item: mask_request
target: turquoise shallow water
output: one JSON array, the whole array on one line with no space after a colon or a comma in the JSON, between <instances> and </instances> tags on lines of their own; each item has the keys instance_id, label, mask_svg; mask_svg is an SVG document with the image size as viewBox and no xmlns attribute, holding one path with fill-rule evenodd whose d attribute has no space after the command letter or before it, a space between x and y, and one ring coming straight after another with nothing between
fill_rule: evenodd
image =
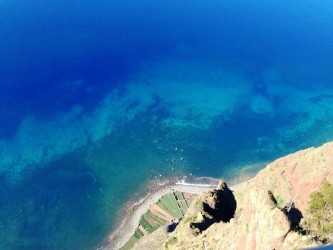
<instances>
[{"instance_id":1,"label":"turquoise shallow water","mask_svg":"<svg viewBox=\"0 0 333 250\"><path fill-rule=\"evenodd\" d=\"M0 67L0 249L92 249L102 243L117 221L123 205L135 195L145 190L146 183L157 178L192 176L207 176L229 180L242 175L253 174L270 161L300 149L321 144L333 139L333 59L333 15L330 1L312 2L288 1L288 4L272 1L257 3L243 0L236 3L221 1L143 1L139 4L126 1L101 1L94 3L83 1L34 1L28 4L18 0L0 2L0 57L4 63Z\"/></svg>"}]
</instances>

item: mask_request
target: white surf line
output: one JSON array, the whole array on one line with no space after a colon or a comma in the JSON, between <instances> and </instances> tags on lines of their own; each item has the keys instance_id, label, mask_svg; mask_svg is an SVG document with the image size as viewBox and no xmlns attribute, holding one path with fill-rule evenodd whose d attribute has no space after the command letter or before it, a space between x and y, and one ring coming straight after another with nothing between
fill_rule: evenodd
<instances>
[{"instance_id":1,"label":"white surf line","mask_svg":"<svg viewBox=\"0 0 333 250\"><path fill-rule=\"evenodd\" d=\"M212 185L214 184L200 184L192 183L188 183L184 181L180 181L182 182L176 182L175 185L185 186L189 186L204 187L216 187L217 185L218 184Z\"/></svg>"}]
</instances>

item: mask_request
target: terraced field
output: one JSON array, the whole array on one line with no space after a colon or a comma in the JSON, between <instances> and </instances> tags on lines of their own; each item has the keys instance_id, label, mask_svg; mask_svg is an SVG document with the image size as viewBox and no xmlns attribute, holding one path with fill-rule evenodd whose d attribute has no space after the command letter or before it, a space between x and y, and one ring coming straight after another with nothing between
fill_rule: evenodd
<instances>
[{"instance_id":1,"label":"terraced field","mask_svg":"<svg viewBox=\"0 0 333 250\"><path fill-rule=\"evenodd\" d=\"M162 226L167 225L171 220L175 219L179 219L183 217L192 201L196 197L193 195L188 193L176 192L172 192L162 197L157 203L153 204L150 208L141 218L138 226L133 236L129 240L120 250L127 250L132 249L135 243L141 238L148 234L153 232Z\"/></svg>"}]
</instances>

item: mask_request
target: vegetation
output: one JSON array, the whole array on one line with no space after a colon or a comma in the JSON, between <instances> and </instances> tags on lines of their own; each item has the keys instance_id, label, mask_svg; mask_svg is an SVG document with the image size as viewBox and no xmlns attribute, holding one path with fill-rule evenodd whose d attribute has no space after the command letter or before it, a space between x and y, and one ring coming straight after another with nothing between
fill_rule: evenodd
<instances>
[{"instance_id":1,"label":"vegetation","mask_svg":"<svg viewBox=\"0 0 333 250\"><path fill-rule=\"evenodd\" d=\"M166 194L161 200L161 202L166 209L168 213L172 215L172 216L176 218L180 218L183 217L183 216L178 206L177 200L175 198L174 194Z\"/></svg>"},{"instance_id":2,"label":"vegetation","mask_svg":"<svg viewBox=\"0 0 333 250\"><path fill-rule=\"evenodd\" d=\"M134 235L135 238L139 239L145 235L140 231L142 230L136 229Z\"/></svg>"},{"instance_id":3,"label":"vegetation","mask_svg":"<svg viewBox=\"0 0 333 250\"><path fill-rule=\"evenodd\" d=\"M166 246L176 244L178 240L176 237L170 237L166 242L165 246L166 244Z\"/></svg>"},{"instance_id":4,"label":"vegetation","mask_svg":"<svg viewBox=\"0 0 333 250\"><path fill-rule=\"evenodd\" d=\"M186 200L186 203L189 208L190 204L191 206L192 200Z\"/></svg>"},{"instance_id":5,"label":"vegetation","mask_svg":"<svg viewBox=\"0 0 333 250\"><path fill-rule=\"evenodd\" d=\"M187 204L186 204L185 200L178 200L178 204L181 209L182 213L185 214L188 208Z\"/></svg>"},{"instance_id":6,"label":"vegetation","mask_svg":"<svg viewBox=\"0 0 333 250\"><path fill-rule=\"evenodd\" d=\"M196 217L192 216L186 216L188 217L184 217L186 218L184 222L186 223L190 222L194 222L196 219Z\"/></svg>"},{"instance_id":7,"label":"vegetation","mask_svg":"<svg viewBox=\"0 0 333 250\"><path fill-rule=\"evenodd\" d=\"M270 191L268 191L268 194L274 203L278 208L282 208L284 203L284 201L281 196L277 195L272 195L274 194Z\"/></svg>"},{"instance_id":8,"label":"vegetation","mask_svg":"<svg viewBox=\"0 0 333 250\"><path fill-rule=\"evenodd\" d=\"M146 216L150 218L154 221L161 225L163 225L167 222L165 220L153 214L149 211L146 213Z\"/></svg>"},{"instance_id":9,"label":"vegetation","mask_svg":"<svg viewBox=\"0 0 333 250\"><path fill-rule=\"evenodd\" d=\"M174 193L176 197L177 200L184 200L184 198L182 194L182 193L177 191L177 192Z\"/></svg>"},{"instance_id":10,"label":"vegetation","mask_svg":"<svg viewBox=\"0 0 333 250\"><path fill-rule=\"evenodd\" d=\"M138 242L138 239L133 235L121 249L122 250L129 250L133 248L136 242Z\"/></svg>"},{"instance_id":11,"label":"vegetation","mask_svg":"<svg viewBox=\"0 0 333 250\"><path fill-rule=\"evenodd\" d=\"M283 207L284 201L281 196L277 195L276 194L275 200L276 198L276 203L277 207L281 207L279 208Z\"/></svg>"},{"instance_id":12,"label":"vegetation","mask_svg":"<svg viewBox=\"0 0 333 250\"><path fill-rule=\"evenodd\" d=\"M174 192L163 196L157 204L159 207L169 214L174 218L182 218L188 208L188 207L192 200L185 200L183 193L179 192ZM153 214L151 211L147 211L141 218L139 224L149 233L153 232L163 225L168 224L163 213L155 210ZM121 250L127 250L132 249L135 243L141 238L145 235L138 227L134 234L129 241Z\"/></svg>"},{"instance_id":13,"label":"vegetation","mask_svg":"<svg viewBox=\"0 0 333 250\"><path fill-rule=\"evenodd\" d=\"M149 233L153 232L154 230L152 226L143 218L145 217L141 217L139 224Z\"/></svg>"},{"instance_id":14,"label":"vegetation","mask_svg":"<svg viewBox=\"0 0 333 250\"><path fill-rule=\"evenodd\" d=\"M311 194L309 203L307 211L306 211L308 219L303 223L303 228L308 231L312 235L318 236L318 239L324 242L333 242L333 185L325 181L322 186L319 192L314 192Z\"/></svg>"},{"instance_id":15,"label":"vegetation","mask_svg":"<svg viewBox=\"0 0 333 250\"><path fill-rule=\"evenodd\" d=\"M122 250L129 250L133 248L135 244L138 240L138 238L137 238L133 235L129 240L121 249Z\"/></svg>"}]
</instances>

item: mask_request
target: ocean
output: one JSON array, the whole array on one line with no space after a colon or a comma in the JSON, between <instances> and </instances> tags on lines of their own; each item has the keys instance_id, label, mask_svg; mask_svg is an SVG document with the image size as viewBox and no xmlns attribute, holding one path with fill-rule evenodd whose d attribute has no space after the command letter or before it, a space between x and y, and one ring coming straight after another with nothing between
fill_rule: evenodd
<instances>
[{"instance_id":1,"label":"ocean","mask_svg":"<svg viewBox=\"0 0 333 250\"><path fill-rule=\"evenodd\" d=\"M253 175L272 160L301 149L320 145L333 139L333 2L329 0L250 1L152 0L133 1L125 0L57 0L1 0L0 8L0 249L93 249L99 246L114 228L121 215L124 204L146 190L147 183L152 180L203 176L231 180L240 176Z\"/></svg>"}]
</instances>

